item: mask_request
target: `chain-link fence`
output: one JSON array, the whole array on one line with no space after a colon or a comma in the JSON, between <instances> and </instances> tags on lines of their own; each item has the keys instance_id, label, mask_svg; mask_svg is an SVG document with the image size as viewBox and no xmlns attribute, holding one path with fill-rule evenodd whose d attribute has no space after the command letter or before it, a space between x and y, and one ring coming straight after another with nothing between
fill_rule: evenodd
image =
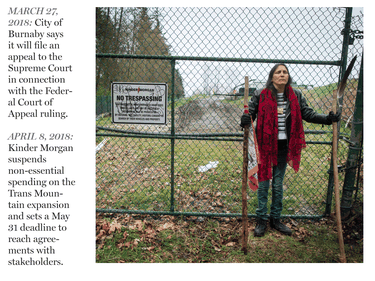
<instances>
[{"instance_id":1,"label":"chain-link fence","mask_svg":"<svg viewBox=\"0 0 375 281\"><path fill-rule=\"evenodd\" d=\"M321 113L328 113L332 104L331 98L348 60L357 55L362 56L362 14L352 15L352 9L336 8L175 8L97 8L96 19L96 44L97 156L96 205L98 211L161 214L182 214L200 216L239 216L241 211L242 157L243 133L239 125L243 109L243 85L245 75L250 78L250 91L264 87L268 73L275 63L282 62L287 64L294 82L293 87L301 90L312 108ZM313 217L329 214L332 207L332 184L330 178L332 127L304 123L308 147L303 151L300 171L296 173L288 167L284 183L284 203L283 216L302 217ZM147 83L166 83L168 87L165 124L139 124L113 122L113 102L111 98L111 85L118 82ZM339 150L339 163L345 165L348 153L348 141L351 131L360 65L358 58L344 95ZM248 190L248 206L249 216L253 215L257 206L256 193ZM134 101L123 106L142 109L143 103ZM340 182L345 178L341 172Z\"/></svg>"}]
</instances>

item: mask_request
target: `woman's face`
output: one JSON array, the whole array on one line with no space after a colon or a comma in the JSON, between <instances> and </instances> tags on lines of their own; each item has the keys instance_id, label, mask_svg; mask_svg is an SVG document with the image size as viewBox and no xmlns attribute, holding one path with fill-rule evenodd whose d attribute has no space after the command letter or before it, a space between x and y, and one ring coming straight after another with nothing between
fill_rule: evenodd
<instances>
[{"instance_id":1,"label":"woman's face","mask_svg":"<svg viewBox=\"0 0 375 281\"><path fill-rule=\"evenodd\" d=\"M287 84L289 77L288 71L285 66L281 65L279 65L275 71L273 75L272 80L273 83L276 88L284 86Z\"/></svg>"}]
</instances>

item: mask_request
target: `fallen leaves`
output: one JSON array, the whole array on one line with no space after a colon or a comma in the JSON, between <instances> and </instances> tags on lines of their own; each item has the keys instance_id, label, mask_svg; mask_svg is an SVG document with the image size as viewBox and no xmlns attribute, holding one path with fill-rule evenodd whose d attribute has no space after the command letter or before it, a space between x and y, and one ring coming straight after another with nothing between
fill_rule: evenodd
<instances>
[{"instance_id":1,"label":"fallen leaves","mask_svg":"<svg viewBox=\"0 0 375 281\"><path fill-rule=\"evenodd\" d=\"M211 242L215 250L215 251L220 252L221 250L221 248L219 244L215 241L213 240L215 239L211 239Z\"/></svg>"},{"instance_id":2,"label":"fallen leaves","mask_svg":"<svg viewBox=\"0 0 375 281\"><path fill-rule=\"evenodd\" d=\"M134 222L135 223L128 226L130 230L131 229L134 230L136 229L140 231L142 231L143 227L143 224L141 220L137 220Z\"/></svg>"},{"instance_id":3,"label":"fallen leaves","mask_svg":"<svg viewBox=\"0 0 375 281\"><path fill-rule=\"evenodd\" d=\"M238 246L239 227L242 225L234 218L223 218L221 223L216 223L211 226L209 220L203 220L199 222L195 220L186 221L179 218L169 216L161 217L156 220L143 218L141 219L129 216L125 218L115 215L109 220L103 215L97 216L96 233L96 241L98 250L115 249L122 251L136 250L142 253L151 255L150 261L159 258L167 259L171 261L179 257L190 262L205 262L209 261L213 258L212 253L216 253L225 254L230 247L232 249ZM185 241L183 243L176 243L177 236ZM169 249L167 252L159 253L163 247ZM117 260L120 262L126 262L126 258L122 257ZM221 196L220 191L214 196Z\"/></svg>"},{"instance_id":4,"label":"fallen leaves","mask_svg":"<svg viewBox=\"0 0 375 281\"><path fill-rule=\"evenodd\" d=\"M99 240L99 248L103 248L105 241L103 240L108 239L112 239L113 237L113 235L112 234L118 230L121 230L121 225L116 221L114 221L111 223L107 221L103 220L101 221L97 221L96 228L97 236L96 234L96 238L97 244Z\"/></svg>"},{"instance_id":5,"label":"fallen leaves","mask_svg":"<svg viewBox=\"0 0 375 281\"><path fill-rule=\"evenodd\" d=\"M116 221L115 221L110 224L109 233L112 233L116 231L117 230L121 230L122 227L121 224L120 224Z\"/></svg>"},{"instance_id":6,"label":"fallen leaves","mask_svg":"<svg viewBox=\"0 0 375 281\"><path fill-rule=\"evenodd\" d=\"M221 261L228 262L227 257L231 256L231 263L233 259L244 262L237 255L241 245L241 234L242 222L235 218L220 218L216 219L206 218L202 221L193 220L193 217L184 218L169 216L159 216L155 219L149 216L137 215L133 217L115 214L109 218L103 215L97 217L96 234L97 250L97 260L103 259L103 256L109 256L118 253L115 258L111 258L109 262L216 262ZM287 248L290 243L294 248L297 241L301 245L311 243L310 237L316 235L316 227L320 226L327 229L329 233L334 235L334 222L324 218L318 222L310 221L306 223L300 220L288 219L284 223L293 230L292 242L277 231L269 228L265 237L256 240L252 237L255 225L255 219L249 219L249 239L248 246L250 251L263 251L268 254L262 259L266 261L272 261L278 257L287 256L290 262L294 249ZM278 247L284 248L284 252L274 252L269 249L278 249ZM308 252L312 249L309 245ZM311 229L308 224L313 225Z\"/></svg>"},{"instance_id":7,"label":"fallen leaves","mask_svg":"<svg viewBox=\"0 0 375 281\"><path fill-rule=\"evenodd\" d=\"M168 221L160 224L152 223L151 221L136 219L132 219L129 215L126 219L121 219L121 222L115 219L111 222L105 219L97 219L96 226L96 242L98 245L98 249L102 249L107 241L115 238L115 234L117 239L118 238L116 246L119 250L126 248L134 249L136 247L142 242L152 244L154 244L157 234L166 230L175 230L178 226L172 221ZM143 247L142 249L150 252L155 249L155 245L152 245L147 247ZM137 233L138 238L130 237L129 231ZM165 239L171 239L172 235L168 235Z\"/></svg>"},{"instance_id":8,"label":"fallen leaves","mask_svg":"<svg viewBox=\"0 0 375 281\"><path fill-rule=\"evenodd\" d=\"M175 226L173 222L167 222L157 228L156 230L160 232L161 231L168 229L173 229Z\"/></svg>"}]
</instances>

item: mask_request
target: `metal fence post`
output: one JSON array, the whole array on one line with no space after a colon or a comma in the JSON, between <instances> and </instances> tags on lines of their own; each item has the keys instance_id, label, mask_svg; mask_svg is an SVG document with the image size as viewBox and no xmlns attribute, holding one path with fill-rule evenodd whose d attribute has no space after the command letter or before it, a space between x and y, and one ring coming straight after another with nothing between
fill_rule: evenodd
<instances>
[{"instance_id":1,"label":"metal fence post","mask_svg":"<svg viewBox=\"0 0 375 281\"><path fill-rule=\"evenodd\" d=\"M342 78L345 72L347 64L347 60L349 44L349 37L351 26L352 12L352 8L346 8L345 26L343 30L342 31L343 39L343 43L341 61L341 66L339 80L341 81Z\"/></svg>"},{"instance_id":2,"label":"metal fence post","mask_svg":"<svg viewBox=\"0 0 375 281\"><path fill-rule=\"evenodd\" d=\"M175 118L174 114L175 100L175 59L172 59L171 62L171 114L171 198L170 205L171 203L170 210L172 212L174 212L174 163L175 135Z\"/></svg>"},{"instance_id":3,"label":"metal fence post","mask_svg":"<svg viewBox=\"0 0 375 281\"><path fill-rule=\"evenodd\" d=\"M358 84L357 95L355 105L355 110L353 116L352 129L351 133L349 150L346 165L346 171L345 176L342 196L341 201L341 208L342 218L345 219L349 215L353 200L352 196L355 189L356 170L360 169L360 165L359 160L361 149L362 151L361 143L363 135L363 55L361 64Z\"/></svg>"},{"instance_id":4,"label":"metal fence post","mask_svg":"<svg viewBox=\"0 0 375 281\"><path fill-rule=\"evenodd\" d=\"M343 36L343 41L341 57L341 63L339 79L338 83L340 82L345 72L347 64L348 53L349 43L349 37L351 25L352 12L352 8L346 8L345 26L341 33ZM329 215L331 211L332 202L333 182L333 163L331 159L330 169L328 170L329 175L328 186L326 204L326 208L325 215ZM343 103L343 97L339 97L338 103L342 109ZM339 120L337 128L338 133L337 135L339 139L340 133L340 127L341 123Z\"/></svg>"}]
</instances>

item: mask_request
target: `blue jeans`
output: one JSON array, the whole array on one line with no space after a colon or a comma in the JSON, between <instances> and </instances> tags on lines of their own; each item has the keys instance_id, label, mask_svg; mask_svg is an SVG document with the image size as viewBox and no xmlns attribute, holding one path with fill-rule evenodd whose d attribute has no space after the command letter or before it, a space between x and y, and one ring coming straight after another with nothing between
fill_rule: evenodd
<instances>
[{"instance_id":1,"label":"blue jeans","mask_svg":"<svg viewBox=\"0 0 375 281\"><path fill-rule=\"evenodd\" d=\"M283 205L282 203L283 197L283 182L286 169L287 165L286 161L287 153L287 148L283 148L278 151L278 165L273 167L272 190L272 201L271 205L270 216L278 220L280 217ZM260 218L264 220L268 220L267 212L268 212L267 204L268 200L268 193L270 184L269 180L265 181L259 182L259 186L257 191L258 203L258 207L256 210L256 215Z\"/></svg>"}]
</instances>

